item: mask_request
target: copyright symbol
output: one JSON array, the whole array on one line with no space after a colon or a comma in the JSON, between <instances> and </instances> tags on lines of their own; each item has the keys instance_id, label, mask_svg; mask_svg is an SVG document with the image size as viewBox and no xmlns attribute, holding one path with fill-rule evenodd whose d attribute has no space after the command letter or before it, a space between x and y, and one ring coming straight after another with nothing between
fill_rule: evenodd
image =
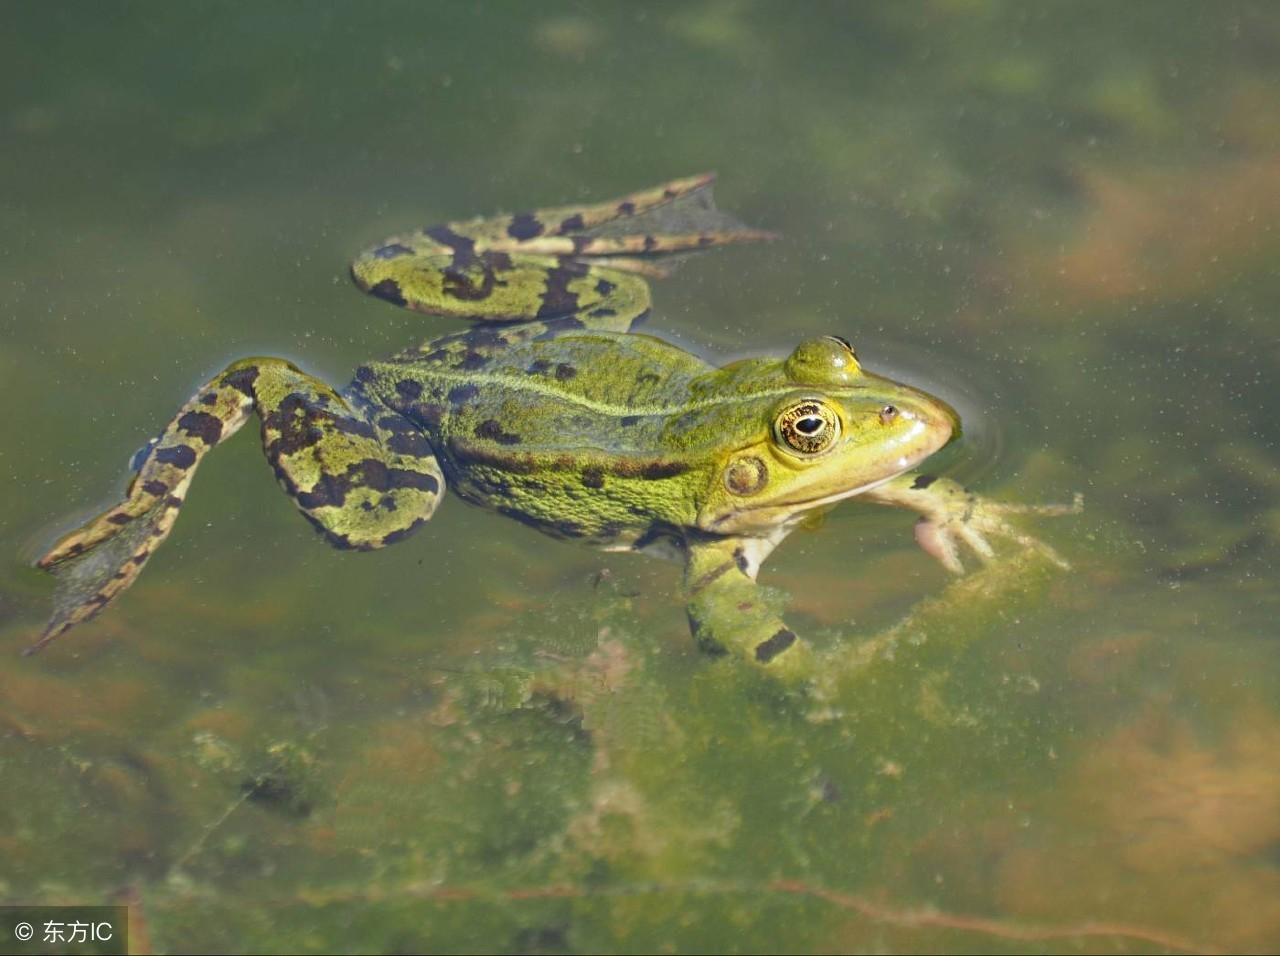
<instances>
[{"instance_id":1,"label":"copyright symbol","mask_svg":"<svg viewBox=\"0 0 1280 956\"><path fill-rule=\"evenodd\" d=\"M20 941L28 941L32 939L34 932L32 924L25 922L19 922L14 929L14 935Z\"/></svg>"}]
</instances>

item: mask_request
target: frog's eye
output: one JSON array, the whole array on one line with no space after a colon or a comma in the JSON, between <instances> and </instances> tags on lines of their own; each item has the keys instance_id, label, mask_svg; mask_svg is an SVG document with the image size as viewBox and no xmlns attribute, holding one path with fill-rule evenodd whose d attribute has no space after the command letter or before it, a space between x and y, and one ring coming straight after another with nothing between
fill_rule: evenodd
<instances>
[{"instance_id":1,"label":"frog's eye","mask_svg":"<svg viewBox=\"0 0 1280 956\"><path fill-rule=\"evenodd\" d=\"M831 448L839 438L841 427L839 417L832 408L819 400L807 399L788 406L778 416L775 422L775 436L779 442L793 452L808 456L821 454Z\"/></svg>"}]
</instances>

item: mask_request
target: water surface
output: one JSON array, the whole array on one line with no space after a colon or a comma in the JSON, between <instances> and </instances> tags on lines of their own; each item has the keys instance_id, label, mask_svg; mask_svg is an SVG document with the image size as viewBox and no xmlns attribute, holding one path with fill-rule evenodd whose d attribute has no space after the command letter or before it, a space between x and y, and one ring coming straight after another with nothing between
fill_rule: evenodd
<instances>
[{"instance_id":1,"label":"water surface","mask_svg":"<svg viewBox=\"0 0 1280 956\"><path fill-rule=\"evenodd\" d=\"M1280 391L1280 10L1268 4L958 2L794 6L728 1L699 4L383 4L334 10L288 4L8 6L0 45L0 376L10 413L0 417L0 784L0 900L134 903L135 937L158 951L1092 951L1264 950L1280 945ZM719 170L721 205L786 240L699 258L658 288L651 329L718 357L785 351L810 334L845 334L866 362L939 392L965 413L966 445L948 456L953 473L998 499L1037 503L1086 493L1085 514L1035 525L1075 566L1068 574L1016 555L956 585L912 544L909 516L851 503L777 552L761 579L790 593L796 627L859 662L825 702L787 694L694 652L676 599L677 569L641 558L582 551L451 499L414 539L374 555L330 551L280 494L249 429L205 462L173 538L119 605L34 658L19 659L45 617L52 583L27 565L56 534L118 493L131 455L203 380L242 355L278 354L339 385L357 363L450 328L357 294L344 274L351 254L402 229L485 212L606 197L705 169Z\"/></svg>"}]
</instances>

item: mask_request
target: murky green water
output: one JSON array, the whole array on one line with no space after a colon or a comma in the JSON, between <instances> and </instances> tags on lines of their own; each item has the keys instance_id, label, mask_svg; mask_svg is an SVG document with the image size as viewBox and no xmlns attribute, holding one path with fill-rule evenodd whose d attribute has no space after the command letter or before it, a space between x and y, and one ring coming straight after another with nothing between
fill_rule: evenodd
<instances>
[{"instance_id":1,"label":"murky green water","mask_svg":"<svg viewBox=\"0 0 1280 956\"><path fill-rule=\"evenodd\" d=\"M904 4L381 4L335 10L289 4L7 6L0 15L0 379L10 412L0 418L0 899L6 902L132 902L138 951L1096 951L1263 950L1280 945L1280 269L1280 8L1269 4L948 2ZM447 328L358 295L344 274L351 254L400 229L500 209L599 198L708 168L721 172L720 203L787 240L705 256L659 287L653 329L720 356L789 349L806 334L840 332L868 363L932 388L964 410L969 438L953 470L985 493L1016 502L1087 497L1085 514L1036 526L1076 567L1066 574L1015 556L954 586L911 542L910 517L851 503L776 553L761 578L792 593L792 620L819 643L858 643L918 610L822 702L788 694L694 653L677 600L678 570L652 560L582 551L451 499L412 541L365 556L330 551L279 493L251 435L227 444L203 466L172 540L118 606L33 659L18 658L45 618L52 584L28 563L61 529L117 494L130 456L208 375L241 355L279 354L338 384L356 364Z\"/></svg>"}]
</instances>

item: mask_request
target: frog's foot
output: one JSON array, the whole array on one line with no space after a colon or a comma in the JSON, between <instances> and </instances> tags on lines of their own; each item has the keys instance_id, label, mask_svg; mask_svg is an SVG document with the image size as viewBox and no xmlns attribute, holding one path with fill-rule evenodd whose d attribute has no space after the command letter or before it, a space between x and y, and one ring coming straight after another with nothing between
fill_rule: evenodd
<instances>
[{"instance_id":1,"label":"frog's foot","mask_svg":"<svg viewBox=\"0 0 1280 956\"><path fill-rule=\"evenodd\" d=\"M379 548L407 536L430 517L443 490L443 475L416 427L392 412L366 415L329 387L280 359L262 358L236 362L197 392L146 450L122 502L62 539L37 564L58 577L54 614L31 653L72 627L94 616L128 588L173 527L197 465L209 450L238 430L255 410L261 418L264 450L282 485L306 516L334 546L363 550Z\"/></svg>"},{"instance_id":2,"label":"frog's foot","mask_svg":"<svg viewBox=\"0 0 1280 956\"><path fill-rule=\"evenodd\" d=\"M905 474L864 494L865 498L878 503L910 508L922 515L916 524L915 537L920 546L953 573L960 574L965 571L959 555L963 546L969 547L983 562L996 557L989 538L1006 539L1023 548L1037 551L1054 564L1065 570L1071 565L1047 544L1015 527L1006 519L1006 515L1025 514L1056 516L1078 513L1083 510L1083 496L1077 492L1071 504L1035 505L1004 504L981 498L953 481L927 475Z\"/></svg>"},{"instance_id":3,"label":"frog's foot","mask_svg":"<svg viewBox=\"0 0 1280 956\"><path fill-rule=\"evenodd\" d=\"M772 675L789 680L808 679L813 673L813 652L781 618L783 599L779 592L760 587L750 575L754 569L742 541L726 538L688 544L685 577L687 612L693 637L700 650L714 658L733 652Z\"/></svg>"},{"instance_id":4,"label":"frog's foot","mask_svg":"<svg viewBox=\"0 0 1280 956\"><path fill-rule=\"evenodd\" d=\"M773 234L747 227L715 208L711 193L712 175L678 180L601 204L557 207L510 215L450 223L391 238L358 257L352 265L352 275L359 288L402 307L421 312L475 321L508 322L576 318L590 327L624 331L647 313L650 300L647 279L665 276L676 258L718 245L771 239Z\"/></svg>"}]
</instances>

